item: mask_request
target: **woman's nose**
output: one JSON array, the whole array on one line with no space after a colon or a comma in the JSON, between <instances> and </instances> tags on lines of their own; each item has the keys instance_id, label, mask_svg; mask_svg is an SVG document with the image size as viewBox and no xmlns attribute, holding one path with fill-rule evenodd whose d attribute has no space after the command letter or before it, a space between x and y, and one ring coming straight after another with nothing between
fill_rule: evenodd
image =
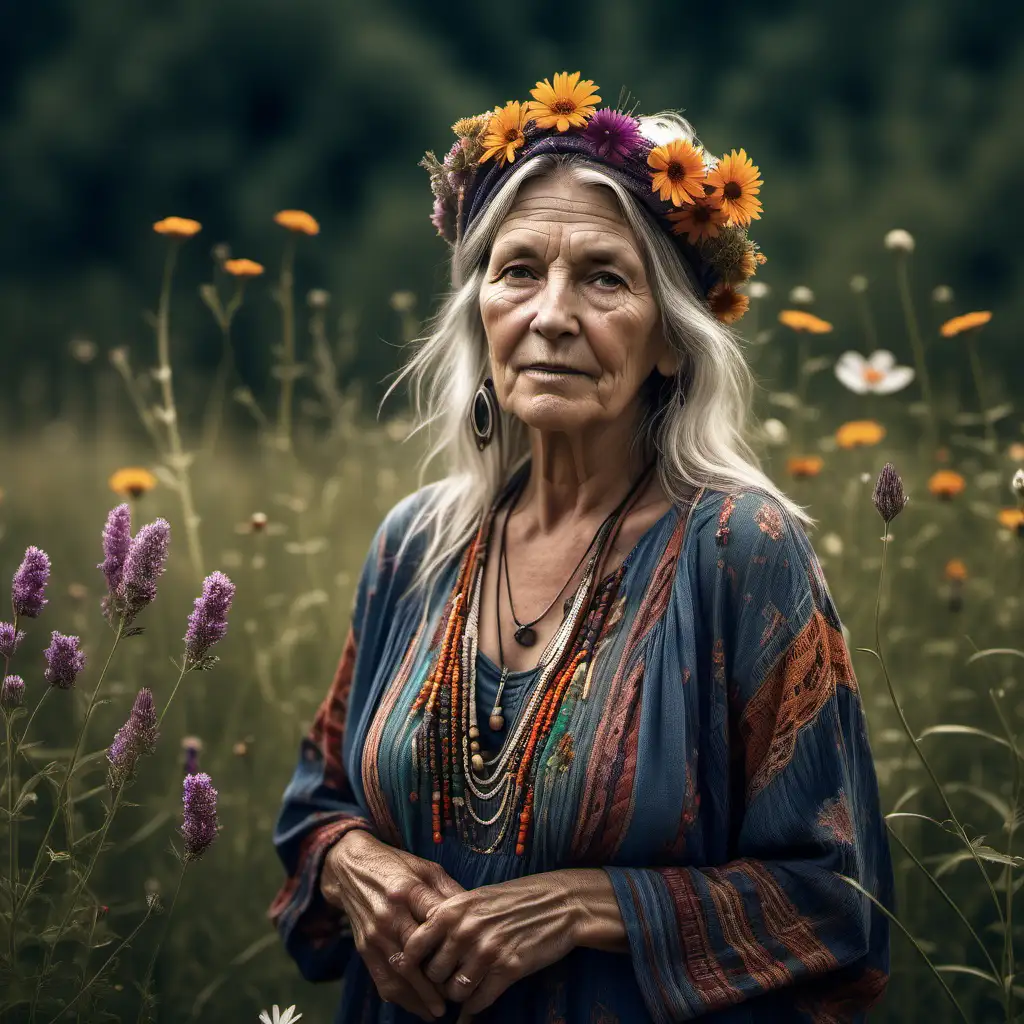
<instances>
[{"instance_id":1,"label":"woman's nose","mask_svg":"<svg viewBox=\"0 0 1024 1024\"><path fill-rule=\"evenodd\" d=\"M579 324L576 293L571 281L564 275L548 275L543 286L538 292L536 310L531 327L535 332L549 339L553 339L566 334L579 334Z\"/></svg>"}]
</instances>

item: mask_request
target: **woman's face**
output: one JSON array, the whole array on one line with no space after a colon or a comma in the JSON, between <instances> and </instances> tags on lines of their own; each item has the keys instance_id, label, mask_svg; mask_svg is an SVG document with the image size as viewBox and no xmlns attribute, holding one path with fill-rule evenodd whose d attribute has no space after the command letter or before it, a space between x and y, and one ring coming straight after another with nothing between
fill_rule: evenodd
<instances>
[{"instance_id":1,"label":"woman's face","mask_svg":"<svg viewBox=\"0 0 1024 1024\"><path fill-rule=\"evenodd\" d=\"M637 241L610 189L572 183L563 176L532 179L524 185L495 239L479 296L481 315L489 346L495 388L503 408L538 430L577 432L631 414L640 387L654 369L671 376L679 365L660 328L660 313L653 298Z\"/></svg>"}]
</instances>

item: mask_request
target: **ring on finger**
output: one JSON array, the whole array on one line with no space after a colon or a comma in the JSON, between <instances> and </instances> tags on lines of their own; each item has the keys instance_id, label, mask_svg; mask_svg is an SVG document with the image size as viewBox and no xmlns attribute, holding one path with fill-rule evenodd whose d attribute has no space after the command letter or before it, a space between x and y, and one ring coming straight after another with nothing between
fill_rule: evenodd
<instances>
[{"instance_id":1,"label":"ring on finger","mask_svg":"<svg viewBox=\"0 0 1024 1024\"><path fill-rule=\"evenodd\" d=\"M469 986L473 985L473 981L464 973L459 972L455 977L454 981L459 984L465 986Z\"/></svg>"},{"instance_id":2,"label":"ring on finger","mask_svg":"<svg viewBox=\"0 0 1024 1024\"><path fill-rule=\"evenodd\" d=\"M404 957L404 950L399 950L387 957L389 965L394 966Z\"/></svg>"}]
</instances>

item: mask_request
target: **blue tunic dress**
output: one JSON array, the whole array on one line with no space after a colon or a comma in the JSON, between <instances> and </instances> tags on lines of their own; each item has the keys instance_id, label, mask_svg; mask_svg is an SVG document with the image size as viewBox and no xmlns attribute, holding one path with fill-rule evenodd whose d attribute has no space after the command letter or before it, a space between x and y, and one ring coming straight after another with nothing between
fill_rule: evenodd
<instances>
[{"instance_id":1,"label":"blue tunic dress","mask_svg":"<svg viewBox=\"0 0 1024 1024\"><path fill-rule=\"evenodd\" d=\"M319 895L319 873L328 847L352 828L367 828L383 841L437 862L465 889L566 867L602 867L611 879L628 937L629 954L577 948L561 961L517 982L474 1020L479 1024L659 1024L697 1019L711 1023L861 1021L886 987L890 941L886 917L840 876L854 879L884 905L892 905L892 869L859 691L841 625L820 566L802 526L767 492L702 489L688 505L672 508L644 533L621 566L602 580L595 596L607 605L585 691L570 686L563 705L564 729L541 750L535 782L534 825L526 851L476 852L450 827L435 844L430 818L429 785L414 768L408 719L411 706L438 654L439 627L457 578L458 559L446 569L426 609L424 594L409 587L423 537L398 549L429 486L401 501L380 525L360 577L348 637L334 680L301 747L298 764L285 793L274 837L287 877L269 912L305 977L312 980L345 979L336 1021L411 1024L419 1018L379 999L343 917ZM484 740L499 673L482 653L478 658L478 721ZM501 702L510 723L536 680L534 672L511 673ZM459 1007L451 1002L444 1020L455 1022Z\"/></svg>"}]
</instances>

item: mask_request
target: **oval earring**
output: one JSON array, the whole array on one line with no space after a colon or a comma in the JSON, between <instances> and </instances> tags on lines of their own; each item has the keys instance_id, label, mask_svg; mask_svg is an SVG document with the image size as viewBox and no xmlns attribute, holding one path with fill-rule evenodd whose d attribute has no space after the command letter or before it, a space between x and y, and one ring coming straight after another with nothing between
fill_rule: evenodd
<instances>
[{"instance_id":1,"label":"oval earring","mask_svg":"<svg viewBox=\"0 0 1024 1024\"><path fill-rule=\"evenodd\" d=\"M471 424L476 444L479 451L483 451L491 442L498 425L499 408L492 378L487 377L476 391L471 404L470 417Z\"/></svg>"}]
</instances>

